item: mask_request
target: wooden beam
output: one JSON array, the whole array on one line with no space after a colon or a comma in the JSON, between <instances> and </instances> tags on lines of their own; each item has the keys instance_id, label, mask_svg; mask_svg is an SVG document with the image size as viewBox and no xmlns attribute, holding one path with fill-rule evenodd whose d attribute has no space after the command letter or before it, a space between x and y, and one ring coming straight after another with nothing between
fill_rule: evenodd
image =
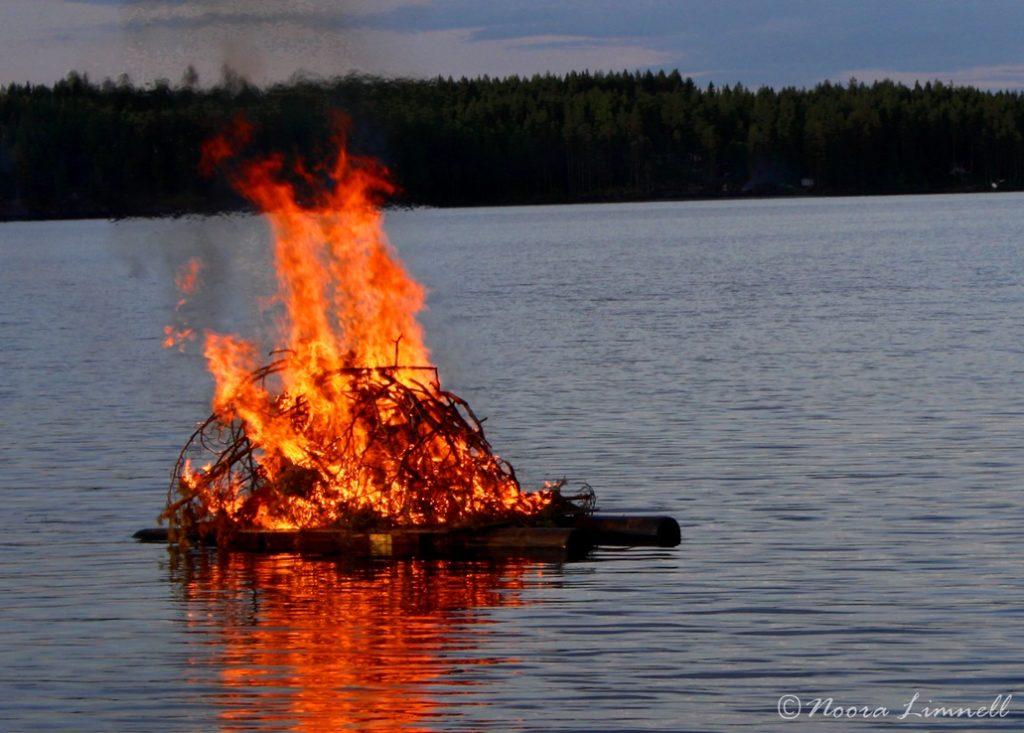
<instances>
[{"instance_id":1,"label":"wooden beam","mask_svg":"<svg viewBox=\"0 0 1024 733\"><path fill-rule=\"evenodd\" d=\"M396 558L429 557L455 558L481 556L514 556L547 557L554 559L580 559L593 548L592 535L585 530L572 527L500 527L481 529L431 529L405 528L366 532L330 529L283 531L261 530L241 530L231 534L228 549L262 553L298 553L308 555L344 555L363 558L384 557ZM134 539L148 543L167 543L170 536L165 528L149 528L135 532Z\"/></svg>"}]
</instances>

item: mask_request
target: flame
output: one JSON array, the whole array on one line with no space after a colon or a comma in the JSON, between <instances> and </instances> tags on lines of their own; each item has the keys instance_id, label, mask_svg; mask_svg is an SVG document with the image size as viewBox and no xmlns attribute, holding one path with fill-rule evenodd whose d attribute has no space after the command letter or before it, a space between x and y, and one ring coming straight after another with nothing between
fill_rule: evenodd
<instances>
[{"instance_id":1,"label":"flame","mask_svg":"<svg viewBox=\"0 0 1024 733\"><path fill-rule=\"evenodd\" d=\"M451 674L472 665L508 664L516 660L484 655L478 650L492 621L481 609L523 606L529 602L528 589L549 582L545 568L520 561L489 563L397 562L353 569L332 562L292 556L178 554L171 574L188 603L188 630L210 637L197 647L204 653L189 657L190 664L215 667L221 684L210 692L223 732L271 728L301 731L435 731L453 689L468 693L472 676Z\"/></svg>"},{"instance_id":2,"label":"flame","mask_svg":"<svg viewBox=\"0 0 1024 733\"><path fill-rule=\"evenodd\" d=\"M204 353L215 382L212 426L229 437L217 461L207 470L178 469L180 502L171 502L167 517L185 503L198 499L200 520L226 519L230 525L272 529L297 529L333 526L361 517L392 526L467 522L536 513L552 501L552 492L523 493L510 466L493 454L469 406L440 387L417 315L425 306L425 291L400 262L384 232L380 201L394 190L386 170L374 160L350 154L339 135L336 156L329 164L310 167L301 161L288 165L281 154L236 163L229 172L234 187L263 212L272 234L278 301L285 307L276 351L283 357L261 368L256 344L235 334L206 333ZM238 121L228 133L204 145L202 168L209 170L236 160L252 135L251 126ZM179 281L179 287L193 283L199 269Z\"/></svg>"},{"instance_id":3,"label":"flame","mask_svg":"<svg viewBox=\"0 0 1024 733\"><path fill-rule=\"evenodd\" d=\"M186 327L182 328L176 328L173 326L169 325L164 327L164 337L162 344L162 348L184 347L184 342L194 340L196 335L194 329Z\"/></svg>"},{"instance_id":4,"label":"flame","mask_svg":"<svg viewBox=\"0 0 1024 733\"><path fill-rule=\"evenodd\" d=\"M199 276L203 266L202 261L196 257L191 258L178 269L174 281L180 295L175 307L175 313L178 314L185 305L189 296L195 293L199 284ZM196 338L195 330L183 324L165 326L162 347L167 348L179 347L179 350L183 350L185 342L192 341Z\"/></svg>"},{"instance_id":5,"label":"flame","mask_svg":"<svg viewBox=\"0 0 1024 733\"><path fill-rule=\"evenodd\" d=\"M199 283L199 274L203 267L202 261L197 257L192 257L178 269L175 279L175 284L179 291L184 296L188 296L195 293ZM185 301L183 297L178 303L179 309Z\"/></svg>"}]
</instances>

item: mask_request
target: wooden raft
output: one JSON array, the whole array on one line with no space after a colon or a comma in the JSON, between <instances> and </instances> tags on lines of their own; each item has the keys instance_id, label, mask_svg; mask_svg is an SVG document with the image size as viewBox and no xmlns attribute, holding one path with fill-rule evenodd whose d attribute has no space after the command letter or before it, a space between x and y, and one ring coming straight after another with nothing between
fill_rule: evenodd
<instances>
[{"instance_id":1,"label":"wooden raft","mask_svg":"<svg viewBox=\"0 0 1024 733\"><path fill-rule=\"evenodd\" d=\"M672 547L680 543L680 530L677 522L669 517L617 516L594 515L574 521L573 526L557 527L512 526L466 529L426 528L400 528L366 532L336 529L296 530L240 530L232 535L227 549L260 553L298 553L306 555L341 555L360 558L438 558L455 559L479 557L535 557L571 560L584 558L596 545ZM168 530L164 528L140 529L133 537L141 542L164 543L169 541Z\"/></svg>"}]
</instances>

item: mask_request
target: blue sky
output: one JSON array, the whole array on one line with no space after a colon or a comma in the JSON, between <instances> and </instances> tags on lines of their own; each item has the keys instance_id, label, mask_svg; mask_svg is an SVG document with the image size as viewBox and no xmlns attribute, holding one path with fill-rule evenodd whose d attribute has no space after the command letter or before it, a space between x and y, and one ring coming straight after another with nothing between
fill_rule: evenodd
<instances>
[{"instance_id":1,"label":"blue sky","mask_svg":"<svg viewBox=\"0 0 1024 733\"><path fill-rule=\"evenodd\" d=\"M50 82L76 67L98 79L126 72L143 83L161 77L177 80L187 64L195 65L204 81L215 81L225 63L258 82L283 80L298 72L326 77L353 71L416 76L563 72L573 69L676 68L702 82L807 86L822 80L893 78L905 81L939 79L991 88L1024 88L1024 3L1005 0L905 0L842 2L827 0L661 0L3 0L0 28L0 81Z\"/></svg>"}]
</instances>

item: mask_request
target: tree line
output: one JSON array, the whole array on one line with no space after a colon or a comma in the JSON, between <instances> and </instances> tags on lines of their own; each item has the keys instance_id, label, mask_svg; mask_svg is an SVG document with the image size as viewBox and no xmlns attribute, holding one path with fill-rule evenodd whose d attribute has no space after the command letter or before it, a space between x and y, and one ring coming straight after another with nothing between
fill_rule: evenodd
<instances>
[{"instance_id":1,"label":"tree line","mask_svg":"<svg viewBox=\"0 0 1024 733\"><path fill-rule=\"evenodd\" d=\"M352 118L351 143L356 151L378 157L390 168L399 187L397 203L441 206L602 201L791 193L878 194L1024 188L1024 96L1016 92L993 92L935 82L911 87L893 82L820 84L811 89L700 85L676 72L634 72L415 80L350 76L329 80L301 79L259 89L230 72L215 86L201 87L191 69L176 85L164 80L138 87L125 77L96 84L77 72L52 85L12 84L0 88L0 218L151 215L243 209L244 204L223 181L197 174L201 143L241 113L256 126L261 148L310 157L325 155L337 110Z\"/></svg>"}]
</instances>

